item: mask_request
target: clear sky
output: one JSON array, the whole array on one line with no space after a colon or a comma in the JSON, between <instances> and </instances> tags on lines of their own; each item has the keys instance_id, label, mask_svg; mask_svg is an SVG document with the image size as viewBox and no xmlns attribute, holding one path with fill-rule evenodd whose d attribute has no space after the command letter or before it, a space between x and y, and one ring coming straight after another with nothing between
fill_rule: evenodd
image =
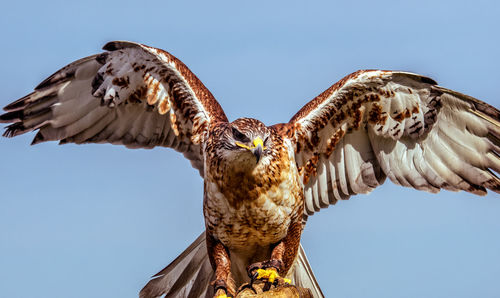
<instances>
[{"instance_id":1,"label":"clear sky","mask_svg":"<svg viewBox=\"0 0 500 298\"><path fill-rule=\"evenodd\" d=\"M2 64L0 69L1 107L29 93L41 80L73 60L96 53L107 41L120 39L140 42L170 51L188 65L214 94L231 120L244 116L257 118L269 125L288 120L301 106L345 75L362 68L407 70L432 77L443 86L465 93L500 107L500 57L500 7L497 1L307 1L220 1L133 1L2 1L0 27ZM0 297L135 297L150 276L164 267L188 246L203 230L202 207L202 180L181 155L169 149L133 150L111 145L58 145L54 143L29 146L34 133L13 139L0 138ZM327 297L500 297L500 199L497 193L481 198L464 193L443 192L433 195L396 186L387 182L371 194L355 197L314 215L308 222L302 241L314 271Z\"/></svg>"}]
</instances>

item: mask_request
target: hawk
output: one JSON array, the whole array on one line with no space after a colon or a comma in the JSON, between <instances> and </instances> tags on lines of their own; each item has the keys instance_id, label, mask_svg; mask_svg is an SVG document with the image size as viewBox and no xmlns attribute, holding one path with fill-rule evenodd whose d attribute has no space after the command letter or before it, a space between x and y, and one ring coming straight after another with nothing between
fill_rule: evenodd
<instances>
[{"instance_id":1,"label":"hawk","mask_svg":"<svg viewBox=\"0 0 500 298\"><path fill-rule=\"evenodd\" d=\"M0 122L9 123L3 136L10 137L37 130L32 144L48 141L64 143L103 143L120 144L132 148L169 147L183 154L204 179L203 211L206 229L198 239L167 267L157 274L141 291L140 297L174 296L215 297L234 296L239 285L261 279L271 285L290 283L310 288L316 298L322 295L300 243L301 234L308 216L352 195L369 193L384 182L387 177L396 184L435 193L441 189L470 192L482 196L489 190L500 193L500 112L492 106L469 96L441 87L432 79L408 72L373 70L361 70L348 75L305 105L289 122L267 126L255 119L243 118L230 122L214 96L184 64L168 52L141 44L116 40L104 45L105 52L78 60L61 69L38 85L34 92L6 106Z\"/></svg>"}]
</instances>

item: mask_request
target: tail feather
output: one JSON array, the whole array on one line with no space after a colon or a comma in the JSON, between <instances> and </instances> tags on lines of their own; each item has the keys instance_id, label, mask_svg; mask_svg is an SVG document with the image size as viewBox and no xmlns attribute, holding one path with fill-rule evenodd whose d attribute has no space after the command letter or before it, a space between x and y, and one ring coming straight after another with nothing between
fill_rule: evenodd
<instances>
[{"instance_id":1,"label":"tail feather","mask_svg":"<svg viewBox=\"0 0 500 298\"><path fill-rule=\"evenodd\" d=\"M208 257L205 238L205 232L203 232L187 249L165 268L155 275L151 279L140 292L139 298L149 298L165 296L166 297L213 297L213 292L212 287L209 287L210 282L215 276Z\"/></svg>"},{"instance_id":2,"label":"tail feather","mask_svg":"<svg viewBox=\"0 0 500 298\"><path fill-rule=\"evenodd\" d=\"M313 297L318 298L323 298L324 296L322 292L311 268L302 245L300 245L298 254L295 263L291 269L291 274L290 278L293 284L299 287L307 288L311 290Z\"/></svg>"},{"instance_id":3,"label":"tail feather","mask_svg":"<svg viewBox=\"0 0 500 298\"><path fill-rule=\"evenodd\" d=\"M165 268L155 275L151 279L140 292L139 298L170 297L183 297L204 298L213 297L213 287L209 284L216 277L209 261L206 244L204 231L187 249ZM302 246L300 246L296 260L287 277L291 279L292 283L297 286L310 289L314 298L325 298L315 278Z\"/></svg>"}]
</instances>

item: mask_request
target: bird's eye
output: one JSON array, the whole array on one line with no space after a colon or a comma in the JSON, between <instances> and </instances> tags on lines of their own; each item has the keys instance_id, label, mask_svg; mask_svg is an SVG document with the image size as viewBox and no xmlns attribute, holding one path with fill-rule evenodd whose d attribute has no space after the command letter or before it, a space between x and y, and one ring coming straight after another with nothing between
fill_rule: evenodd
<instances>
[{"instance_id":1,"label":"bird's eye","mask_svg":"<svg viewBox=\"0 0 500 298\"><path fill-rule=\"evenodd\" d=\"M233 126L232 131L234 139L241 142L250 142L250 139L245 135L235 128Z\"/></svg>"}]
</instances>

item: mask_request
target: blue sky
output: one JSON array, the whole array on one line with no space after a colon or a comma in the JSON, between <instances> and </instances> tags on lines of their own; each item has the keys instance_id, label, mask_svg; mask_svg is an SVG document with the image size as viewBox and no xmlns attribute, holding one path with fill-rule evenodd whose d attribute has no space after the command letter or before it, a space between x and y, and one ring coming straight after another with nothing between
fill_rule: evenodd
<instances>
[{"instance_id":1,"label":"blue sky","mask_svg":"<svg viewBox=\"0 0 500 298\"><path fill-rule=\"evenodd\" d=\"M3 3L0 24L2 66L0 70L1 106L29 93L42 79L73 60L99 52L104 43L111 40L132 40L165 49L185 62L214 94L231 120L241 117L255 117L268 124L287 121L301 106L342 77L358 69L371 68L406 70L433 77L443 86L471 95L499 107L500 4L495 1L375 1L249 1L151 1L142 5L137 1L10 1ZM13 139L0 138L0 297L135 297L150 276L164 267L188 246L203 229L202 208L202 180L181 155L169 149L133 150L111 145L58 145L54 142L29 147L34 134ZM442 192L435 196L387 183L369 195L357 196L310 217L302 239L314 271L327 297L500 297L500 254L500 200L497 193L481 198L463 193Z\"/></svg>"}]
</instances>

